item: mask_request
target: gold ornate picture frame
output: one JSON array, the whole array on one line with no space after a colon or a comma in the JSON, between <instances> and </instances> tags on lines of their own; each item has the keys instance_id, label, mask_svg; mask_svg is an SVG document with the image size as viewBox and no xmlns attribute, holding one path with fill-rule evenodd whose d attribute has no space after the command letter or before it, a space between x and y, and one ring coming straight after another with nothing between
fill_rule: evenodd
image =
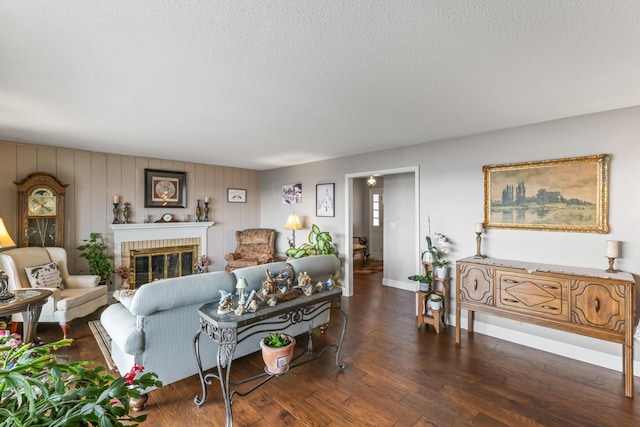
<instances>
[{"instance_id":1,"label":"gold ornate picture frame","mask_svg":"<svg viewBox=\"0 0 640 427\"><path fill-rule=\"evenodd\" d=\"M486 228L492 228L597 233L605 234L609 232L608 217L608 196L609 154L508 164L483 166L484 180L484 222Z\"/></svg>"}]
</instances>

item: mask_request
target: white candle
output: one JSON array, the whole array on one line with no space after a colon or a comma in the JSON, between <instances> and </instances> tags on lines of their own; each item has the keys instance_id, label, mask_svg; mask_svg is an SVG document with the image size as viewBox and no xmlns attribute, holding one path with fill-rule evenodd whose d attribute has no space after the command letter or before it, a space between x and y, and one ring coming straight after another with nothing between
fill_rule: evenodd
<instances>
[{"instance_id":1,"label":"white candle","mask_svg":"<svg viewBox=\"0 0 640 427\"><path fill-rule=\"evenodd\" d=\"M113 203L119 203L120 201L120 196L118 195L114 195L113 198Z\"/></svg>"},{"instance_id":2,"label":"white candle","mask_svg":"<svg viewBox=\"0 0 640 427\"><path fill-rule=\"evenodd\" d=\"M477 223L476 224L476 233L482 233L483 231L483 223L479 222Z\"/></svg>"},{"instance_id":3,"label":"white candle","mask_svg":"<svg viewBox=\"0 0 640 427\"><path fill-rule=\"evenodd\" d=\"M606 256L610 258L616 258L618 257L619 249L619 242L614 240L607 240L606 243Z\"/></svg>"},{"instance_id":4,"label":"white candle","mask_svg":"<svg viewBox=\"0 0 640 427\"><path fill-rule=\"evenodd\" d=\"M205 197L205 202L208 203L209 203L209 197Z\"/></svg>"}]
</instances>

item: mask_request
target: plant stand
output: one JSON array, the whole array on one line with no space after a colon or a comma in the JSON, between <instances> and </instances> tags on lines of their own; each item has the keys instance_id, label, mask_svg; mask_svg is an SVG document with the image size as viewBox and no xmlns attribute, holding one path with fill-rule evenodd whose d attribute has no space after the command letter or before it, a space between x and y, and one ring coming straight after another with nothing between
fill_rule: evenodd
<instances>
[{"instance_id":1,"label":"plant stand","mask_svg":"<svg viewBox=\"0 0 640 427\"><path fill-rule=\"evenodd\" d=\"M446 327L447 289L450 277L440 278L433 277L431 290L427 292L421 291L417 291L417 327L420 328L424 324L432 325L437 333L440 333L440 329ZM430 294L436 294L442 296L443 298L441 309L437 310L428 308L428 302ZM433 268L431 263L424 262L425 276L429 270Z\"/></svg>"}]
</instances>

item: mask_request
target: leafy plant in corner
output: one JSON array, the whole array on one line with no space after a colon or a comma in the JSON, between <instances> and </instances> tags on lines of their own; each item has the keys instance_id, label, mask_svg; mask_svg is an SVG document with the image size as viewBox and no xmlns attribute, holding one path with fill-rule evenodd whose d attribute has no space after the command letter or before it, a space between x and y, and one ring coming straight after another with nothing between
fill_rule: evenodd
<instances>
[{"instance_id":1,"label":"leafy plant in corner","mask_svg":"<svg viewBox=\"0 0 640 427\"><path fill-rule=\"evenodd\" d=\"M106 254L107 248L100 233L90 233L90 239L88 240L84 239L82 245L77 247L78 250L83 252L79 256L87 260L89 268L89 274L98 275L101 282L110 283L111 281L111 275L115 272L110 262L114 259L114 256Z\"/></svg>"},{"instance_id":2,"label":"leafy plant in corner","mask_svg":"<svg viewBox=\"0 0 640 427\"><path fill-rule=\"evenodd\" d=\"M264 338L264 342L268 347L277 348L285 347L292 343L289 338L286 334L276 333L271 333Z\"/></svg>"},{"instance_id":3,"label":"leafy plant in corner","mask_svg":"<svg viewBox=\"0 0 640 427\"><path fill-rule=\"evenodd\" d=\"M303 244L297 248L290 248L285 251L286 255L296 259L313 255L329 254L338 256L337 251L332 242L332 238L329 232L321 232L317 225L313 224L308 237L308 243Z\"/></svg>"}]
</instances>

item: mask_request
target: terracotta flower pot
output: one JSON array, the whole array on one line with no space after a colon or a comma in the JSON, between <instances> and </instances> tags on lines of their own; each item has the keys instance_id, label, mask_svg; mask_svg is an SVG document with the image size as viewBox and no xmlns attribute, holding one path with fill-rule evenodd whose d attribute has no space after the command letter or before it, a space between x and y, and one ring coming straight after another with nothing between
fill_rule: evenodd
<instances>
[{"instance_id":1,"label":"terracotta flower pot","mask_svg":"<svg viewBox=\"0 0 640 427\"><path fill-rule=\"evenodd\" d=\"M296 341L294 337L287 335L291 343L284 347L280 347L276 348L267 346L264 342L264 338L260 340L260 344L262 351L262 358L265 363L267 371L272 374L282 374L288 371L290 362L292 358L296 343Z\"/></svg>"}]
</instances>

